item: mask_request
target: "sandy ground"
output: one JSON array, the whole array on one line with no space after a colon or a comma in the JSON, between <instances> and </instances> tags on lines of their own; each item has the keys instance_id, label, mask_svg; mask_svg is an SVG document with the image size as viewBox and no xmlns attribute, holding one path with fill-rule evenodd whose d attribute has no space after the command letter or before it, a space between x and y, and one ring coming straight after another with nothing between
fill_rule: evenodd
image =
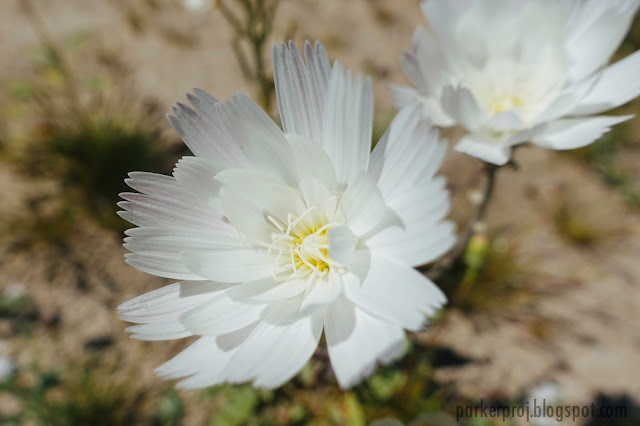
<instances>
[{"instance_id":1,"label":"sandy ground","mask_svg":"<svg viewBox=\"0 0 640 426\"><path fill-rule=\"evenodd\" d=\"M488 221L491 229L507 229L505 235L516 247L517 259L533 271L525 281L535 290L536 296L489 313L470 315L451 309L444 320L418 338L450 349L471 360L463 366L438 368L435 373L439 382L452 383L467 397L512 397L546 380L559 384L567 402L590 402L596 393L627 394L640 401L640 330L636 318L640 308L639 284L640 216L629 212L620 195L604 185L594 170L559 154L534 148L521 150L516 154L521 171L505 171L499 178L495 201L490 207ZM160 384L150 370L184 346L184 342L130 342L113 308L124 300L169 282L140 273L124 264L121 242L98 228L82 224L74 237L73 255L89 270L86 289L77 286L77 274L68 261L55 259L56 253L44 251L28 256L8 252L9 241L0 241L1 288L23 283L44 319L29 342L11 334L0 321L0 337L7 337L18 364L26 366L35 361L52 366L81 355L87 342L107 335L114 339L118 361L135 366L140 383ZM116 52L129 67L141 95L152 96L168 107L195 84L224 99L239 90L254 93L240 75L229 46L227 25L214 10L201 14L184 11L177 3L152 12L141 2L82 0L40 1L36 2L54 39L61 39L80 32L89 32L95 45ZM410 41L413 28L421 20L415 1L282 1L273 41L278 40L296 26L294 40L323 39L331 57L376 78L376 117L383 120L393 113L384 83L405 81L396 58ZM0 79L10 79L29 69L24 53L37 42L14 0L0 2ZM555 200L568 194L594 215L594 224L605 228L605 237L591 248L579 247L565 240L553 226L551 206ZM465 206L466 188L480 180L479 162L451 152L443 169L459 206ZM25 182L4 164L0 164L0 180L3 196L0 218L24 208L21 195L40 189L41 183ZM163 35L163 27L187 33L196 40L189 48L169 43ZM136 32L126 23L127 7L136 9L148 25ZM198 424L203 420L194 416L187 424ZM545 333L535 332L543 324Z\"/></svg>"}]
</instances>

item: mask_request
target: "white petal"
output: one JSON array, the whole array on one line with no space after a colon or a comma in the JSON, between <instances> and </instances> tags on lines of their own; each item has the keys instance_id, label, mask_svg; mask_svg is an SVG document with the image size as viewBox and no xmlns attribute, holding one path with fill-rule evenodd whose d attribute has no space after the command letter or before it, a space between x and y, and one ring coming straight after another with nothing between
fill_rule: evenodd
<instances>
[{"instance_id":1,"label":"white petal","mask_svg":"<svg viewBox=\"0 0 640 426\"><path fill-rule=\"evenodd\" d=\"M490 117L484 125L488 128L500 132L518 130L523 127L522 119L520 115L517 110L509 110L507 111L499 112Z\"/></svg>"},{"instance_id":2,"label":"white petal","mask_svg":"<svg viewBox=\"0 0 640 426\"><path fill-rule=\"evenodd\" d=\"M361 173L347 188L342 198L341 204L348 223L354 235L359 236L364 234L376 226L383 218L386 212L386 207L380 191L377 187L373 178L365 173Z\"/></svg>"},{"instance_id":3,"label":"white petal","mask_svg":"<svg viewBox=\"0 0 640 426\"><path fill-rule=\"evenodd\" d=\"M280 335L276 348L271 349L267 355L261 361L261 368L253 382L255 387L275 388L285 383L298 373L311 357L317 348L322 331L323 322L317 317L310 317L286 327L285 332Z\"/></svg>"},{"instance_id":4,"label":"white petal","mask_svg":"<svg viewBox=\"0 0 640 426\"><path fill-rule=\"evenodd\" d=\"M356 244L356 239L348 225L341 225L331 228L328 233L329 245L328 254L330 259L346 266L350 264L351 260Z\"/></svg>"},{"instance_id":5,"label":"white petal","mask_svg":"<svg viewBox=\"0 0 640 426\"><path fill-rule=\"evenodd\" d=\"M445 38L456 28L459 17L474 3L468 0L459 0L455 2L445 1L424 1L420 3L421 10L426 19L429 23L430 28L432 28L440 38Z\"/></svg>"},{"instance_id":6,"label":"white petal","mask_svg":"<svg viewBox=\"0 0 640 426\"><path fill-rule=\"evenodd\" d=\"M125 179L125 183L130 187L141 193L149 195L157 195L173 197L173 196L182 194L184 192L177 180L169 176L145 172L129 172L129 179Z\"/></svg>"},{"instance_id":7,"label":"white petal","mask_svg":"<svg viewBox=\"0 0 640 426\"><path fill-rule=\"evenodd\" d=\"M326 91L331 70L331 65L326 52L322 44L318 41L316 41L313 47L310 42L305 42L304 48L305 58L309 72L310 79L313 95L319 99L320 105L322 108L324 105L324 99L326 95Z\"/></svg>"},{"instance_id":8,"label":"white petal","mask_svg":"<svg viewBox=\"0 0 640 426\"><path fill-rule=\"evenodd\" d=\"M571 86L571 89L556 97L540 114L535 117L534 122L542 123L555 120L568 114L580 102L580 97L585 95Z\"/></svg>"},{"instance_id":9,"label":"white petal","mask_svg":"<svg viewBox=\"0 0 640 426\"><path fill-rule=\"evenodd\" d=\"M414 49L414 55L409 54L404 56L404 61L400 61L410 80L412 72L408 72L413 65L419 73L421 78L417 80L412 79L422 92L429 95L438 95L444 84L444 77L448 73L447 62L436 37L432 33L427 31L424 27L418 26L414 32L412 42Z\"/></svg>"},{"instance_id":10,"label":"white petal","mask_svg":"<svg viewBox=\"0 0 640 426\"><path fill-rule=\"evenodd\" d=\"M229 290L226 294L232 299L248 303L263 303L271 301L285 300L298 295L306 290L310 286L311 282L305 279L291 279L283 282L275 280L271 277L264 279L240 284Z\"/></svg>"},{"instance_id":11,"label":"white petal","mask_svg":"<svg viewBox=\"0 0 640 426\"><path fill-rule=\"evenodd\" d=\"M640 55L640 51L637 51L621 60L606 68L600 73L595 84L579 104L571 113L577 115L597 114L619 106L637 97L640 93Z\"/></svg>"},{"instance_id":12,"label":"white petal","mask_svg":"<svg viewBox=\"0 0 640 426\"><path fill-rule=\"evenodd\" d=\"M181 137L190 150L197 156L206 158L225 167L241 167L247 164L238 141L233 138L226 129L224 123L220 118L202 110L198 112L181 103L177 103L173 110L174 115L167 115L168 120L174 129Z\"/></svg>"},{"instance_id":13,"label":"white petal","mask_svg":"<svg viewBox=\"0 0 640 426\"><path fill-rule=\"evenodd\" d=\"M292 188L272 180L266 175L248 170L246 171L236 171L232 174L226 174L224 178L225 182L219 193L222 206L228 220L239 230L264 243L270 244L272 240L271 233L278 230L273 223L269 220L269 216L278 219L280 223L287 224L287 218L290 213L296 215L302 214L306 209L305 203L298 193Z\"/></svg>"},{"instance_id":14,"label":"white petal","mask_svg":"<svg viewBox=\"0 0 640 426\"><path fill-rule=\"evenodd\" d=\"M130 265L144 272L161 277L184 280L201 280L203 277L195 273L187 267L180 257L175 256L171 254L159 253L127 253L125 256L125 262Z\"/></svg>"},{"instance_id":15,"label":"white petal","mask_svg":"<svg viewBox=\"0 0 640 426\"><path fill-rule=\"evenodd\" d=\"M202 337L196 341L170 360L157 367L154 372L160 376L167 379L173 379L194 374L204 369L218 368L222 369L226 363L220 362L220 358L224 358L224 353L216 347L215 337Z\"/></svg>"},{"instance_id":16,"label":"white petal","mask_svg":"<svg viewBox=\"0 0 640 426\"><path fill-rule=\"evenodd\" d=\"M505 140L503 143L506 146L512 147L519 144L526 142L531 142L536 136L545 132L548 127L548 123L541 123L537 125L526 129L518 131Z\"/></svg>"},{"instance_id":17,"label":"white petal","mask_svg":"<svg viewBox=\"0 0 640 426\"><path fill-rule=\"evenodd\" d=\"M341 63L335 63L330 75L324 109L323 126L323 147L331 159L334 165L337 179L339 183L349 183L357 176L358 172L366 170L368 164L371 145L371 138L373 114L373 89L370 77L363 79L359 74L352 78L351 69L344 73Z\"/></svg>"},{"instance_id":18,"label":"white petal","mask_svg":"<svg viewBox=\"0 0 640 426\"><path fill-rule=\"evenodd\" d=\"M507 163L511 156L511 148L505 144L498 140L492 139L488 136L477 134L469 134L460 139L458 143L454 146L454 150L480 159L484 161L498 165L503 165Z\"/></svg>"},{"instance_id":19,"label":"white petal","mask_svg":"<svg viewBox=\"0 0 640 426\"><path fill-rule=\"evenodd\" d=\"M411 88L393 84L388 85L390 90L394 107L398 110L400 110L416 102L421 106L421 112L423 117L429 120L434 126L445 127L449 127L455 124L454 120L446 114L442 108L439 98L427 97L421 96L416 90Z\"/></svg>"},{"instance_id":20,"label":"white petal","mask_svg":"<svg viewBox=\"0 0 640 426\"><path fill-rule=\"evenodd\" d=\"M223 372L227 364L237 351L235 350L224 351L217 344L217 339L213 337L202 337L169 361L155 369L156 373L165 378L174 378L190 376L177 384L177 388L192 389L197 389L223 383Z\"/></svg>"},{"instance_id":21,"label":"white petal","mask_svg":"<svg viewBox=\"0 0 640 426\"><path fill-rule=\"evenodd\" d=\"M344 287L346 296L357 306L371 313L412 331L422 330L428 323L427 315L431 316L446 302L446 298L440 289L427 278L413 269L390 259L372 253L370 259L360 256L350 272L343 276Z\"/></svg>"},{"instance_id":22,"label":"white petal","mask_svg":"<svg viewBox=\"0 0 640 426\"><path fill-rule=\"evenodd\" d=\"M222 169L212 162L204 158L194 157L183 157L177 164L173 171L173 175L178 183L185 191L189 191L197 196L207 204L215 208L216 204L215 201L222 183L215 180L215 177Z\"/></svg>"},{"instance_id":23,"label":"white petal","mask_svg":"<svg viewBox=\"0 0 640 426\"><path fill-rule=\"evenodd\" d=\"M367 247L375 253L391 257L410 266L417 266L433 261L448 251L455 243L454 225L450 222L439 223L448 213L450 208L449 194L445 187L445 179L438 178L410 191L396 194L388 201L388 205L397 215L401 222L397 225L388 227L375 233L364 241Z\"/></svg>"},{"instance_id":24,"label":"white petal","mask_svg":"<svg viewBox=\"0 0 640 426\"><path fill-rule=\"evenodd\" d=\"M387 364L402 356L405 349L405 337L402 328L378 318L355 306L342 295L327 310L324 317L325 335L332 367L341 388L347 389L355 385L374 372L376 363Z\"/></svg>"},{"instance_id":25,"label":"white petal","mask_svg":"<svg viewBox=\"0 0 640 426\"><path fill-rule=\"evenodd\" d=\"M299 311L294 317L305 316L312 314L334 301L341 293L343 289L342 279L339 274L331 271L328 276L323 279L316 279L312 287L309 287L306 292L302 301Z\"/></svg>"},{"instance_id":26,"label":"white petal","mask_svg":"<svg viewBox=\"0 0 640 426\"><path fill-rule=\"evenodd\" d=\"M429 180L438 169L446 153L448 143L439 140L439 134L437 130L432 129L427 121L421 119L421 114L417 105L413 105L401 110L396 116L392 122L386 137L377 144L371 156L369 174L378 178L378 186L385 200L396 193L411 189Z\"/></svg>"},{"instance_id":27,"label":"white petal","mask_svg":"<svg viewBox=\"0 0 640 426\"><path fill-rule=\"evenodd\" d=\"M127 230L124 247L135 253L125 255L126 262L143 271L168 278L185 279L198 279L198 275L189 270L182 260L182 253L186 251L214 250L229 250L242 248L241 242L235 233L228 229L222 229L216 232L196 231L184 228L162 227L143 227Z\"/></svg>"},{"instance_id":28,"label":"white petal","mask_svg":"<svg viewBox=\"0 0 640 426\"><path fill-rule=\"evenodd\" d=\"M173 321L169 321L165 322L157 322L133 326L127 328L126 331L132 333L131 338L139 340L152 341L177 339L187 337L192 335L192 333L184 328L179 322Z\"/></svg>"},{"instance_id":29,"label":"white petal","mask_svg":"<svg viewBox=\"0 0 640 426\"><path fill-rule=\"evenodd\" d=\"M393 106L398 110L400 110L406 106L420 100L422 96L416 89L409 87L390 83L388 86L391 94Z\"/></svg>"},{"instance_id":30,"label":"white petal","mask_svg":"<svg viewBox=\"0 0 640 426\"><path fill-rule=\"evenodd\" d=\"M484 112L478 104L472 92L465 87L461 86L454 87L450 85L446 85L443 90L441 100L444 111L458 123L464 127L469 131L475 131L487 118Z\"/></svg>"},{"instance_id":31,"label":"white petal","mask_svg":"<svg viewBox=\"0 0 640 426\"><path fill-rule=\"evenodd\" d=\"M334 191L336 187L336 176L333 164L324 149L318 144L313 143L297 135L287 135L287 139L290 144L293 156L293 160L297 167L298 185L304 197L308 207L321 204L326 200L328 191Z\"/></svg>"},{"instance_id":32,"label":"white petal","mask_svg":"<svg viewBox=\"0 0 640 426\"><path fill-rule=\"evenodd\" d=\"M205 281L187 281L172 284L142 295L121 304L117 309L122 320L137 323L146 323L176 321L182 313L212 298L214 294L227 288L227 284Z\"/></svg>"},{"instance_id":33,"label":"white petal","mask_svg":"<svg viewBox=\"0 0 640 426\"><path fill-rule=\"evenodd\" d=\"M180 192L175 192L171 196L159 195L149 195L134 193L121 193L121 197L126 200L118 203L119 207L127 211L119 214L125 219L139 226L175 226L208 231L216 231L226 227L223 222L221 213L208 206L192 196L185 198L185 194L191 195L184 190Z\"/></svg>"},{"instance_id":34,"label":"white petal","mask_svg":"<svg viewBox=\"0 0 640 426\"><path fill-rule=\"evenodd\" d=\"M231 250L227 251L215 251L187 252L183 254L183 260L189 269L199 276L215 281L226 282L241 282L261 279L272 275L273 271L273 263L268 257L265 250Z\"/></svg>"},{"instance_id":35,"label":"white petal","mask_svg":"<svg viewBox=\"0 0 640 426\"><path fill-rule=\"evenodd\" d=\"M219 294L211 299L181 314L179 320L184 328L195 334L215 336L236 331L253 323L259 320L261 312L265 309L266 305L250 304L241 303L232 299L225 294Z\"/></svg>"},{"instance_id":36,"label":"white petal","mask_svg":"<svg viewBox=\"0 0 640 426\"><path fill-rule=\"evenodd\" d=\"M285 133L297 134L317 143L322 143L322 128L324 105L324 96L326 91L328 70L331 66L322 46L318 43L315 51L309 42L305 43L305 53L311 58L311 63L305 64L300 53L294 44L290 41L288 49L285 43L273 47L273 58L274 78L279 109Z\"/></svg>"},{"instance_id":37,"label":"white petal","mask_svg":"<svg viewBox=\"0 0 640 426\"><path fill-rule=\"evenodd\" d=\"M606 63L622 41L630 26L633 15L638 6L638 0L626 1L626 7L615 8L614 2L589 1L576 8L576 12L569 22L571 30L566 48L573 60L573 66L570 72L573 80L577 81L589 75Z\"/></svg>"},{"instance_id":38,"label":"white petal","mask_svg":"<svg viewBox=\"0 0 640 426\"><path fill-rule=\"evenodd\" d=\"M237 330L230 333L227 333L216 336L216 343L220 349L226 352L234 350L240 346L247 338L259 324L260 320L257 321Z\"/></svg>"},{"instance_id":39,"label":"white petal","mask_svg":"<svg viewBox=\"0 0 640 426\"><path fill-rule=\"evenodd\" d=\"M183 228L159 227L141 227L127 230L124 247L134 252L173 254L177 258L185 251L213 250L242 248L242 243L236 234L231 229L212 232L197 231Z\"/></svg>"},{"instance_id":40,"label":"white petal","mask_svg":"<svg viewBox=\"0 0 640 426\"><path fill-rule=\"evenodd\" d=\"M239 348L226 367L224 373L224 380L233 383L238 383L253 380L253 386L271 388L279 386L295 375L309 359L317 346L322 330L322 322L314 317L307 317L290 324L283 325L271 323L266 319L259 323Z\"/></svg>"},{"instance_id":41,"label":"white petal","mask_svg":"<svg viewBox=\"0 0 640 426\"><path fill-rule=\"evenodd\" d=\"M281 179L283 183L294 185L297 180L291 157L291 150L282 132L269 116L249 98L240 94L233 97L234 102L227 103L226 119L228 128L234 139L243 141L243 152L249 163L250 168L270 174Z\"/></svg>"},{"instance_id":42,"label":"white petal","mask_svg":"<svg viewBox=\"0 0 640 426\"><path fill-rule=\"evenodd\" d=\"M627 120L633 117L633 115L627 115L625 116L598 116L589 118L563 119L550 123L546 131L534 138L532 142L540 146L551 149L560 150L565 150L579 148L588 145L601 137L602 135L610 130L612 126Z\"/></svg>"}]
</instances>

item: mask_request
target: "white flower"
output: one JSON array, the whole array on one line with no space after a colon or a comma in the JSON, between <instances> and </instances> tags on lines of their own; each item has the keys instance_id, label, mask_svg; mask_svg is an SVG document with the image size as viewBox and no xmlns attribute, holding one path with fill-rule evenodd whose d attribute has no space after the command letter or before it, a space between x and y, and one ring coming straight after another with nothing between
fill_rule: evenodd
<instances>
[{"instance_id":1,"label":"white flower","mask_svg":"<svg viewBox=\"0 0 640 426\"><path fill-rule=\"evenodd\" d=\"M424 0L421 6L432 32L419 27L414 34L413 49L401 57L402 67L416 89L392 85L394 104L399 108L417 100L437 126L462 125L468 132L453 149L499 165L508 163L513 145L529 142L547 148L561 150L577 148L590 144L616 124L626 120L632 116L594 116L631 100L640 94L640 53L636 52L611 66L605 67L628 30L640 0L454 0Z\"/></svg>"},{"instance_id":2,"label":"white flower","mask_svg":"<svg viewBox=\"0 0 640 426\"><path fill-rule=\"evenodd\" d=\"M11 378L16 372L16 366L12 358L5 354L7 344L5 340L0 340L0 383L4 382Z\"/></svg>"},{"instance_id":3,"label":"white flower","mask_svg":"<svg viewBox=\"0 0 640 426\"><path fill-rule=\"evenodd\" d=\"M402 355L405 347L404 329L421 330L427 323L424 315L432 315L445 301L445 296L434 284L411 267L435 260L454 244L454 226L442 220L450 208L443 178L433 178L446 151L446 143L421 119L419 110L409 108L399 113L384 138L370 155L373 105L372 82L346 70L337 62L332 68L322 45L305 44L306 63L294 45L274 47L273 58L277 99L285 133L244 94L222 103L199 89L187 96L193 108L178 103L168 120L196 156L180 159L171 177L147 173L131 173L127 183L141 193L124 193L121 216L139 227L126 231L127 263L154 275L183 280L122 304L119 309L122 319L141 324L128 329L136 339L161 340L197 335L203 337L155 371L165 378L189 377L179 384L186 388L250 381L257 387L277 387L295 375L312 356L324 331L332 366L340 386L350 387L371 373L377 363L387 363Z\"/></svg>"},{"instance_id":4,"label":"white flower","mask_svg":"<svg viewBox=\"0 0 640 426\"><path fill-rule=\"evenodd\" d=\"M184 8L192 12L203 12L209 9L213 5L213 0L184 0L182 1Z\"/></svg>"},{"instance_id":5,"label":"white flower","mask_svg":"<svg viewBox=\"0 0 640 426\"><path fill-rule=\"evenodd\" d=\"M561 387L557 384L553 382L542 382L535 386L530 392L526 401L528 406L530 406L532 411L537 407L549 407L549 406L553 407L553 413L555 414L557 409L561 405L564 393ZM540 416L532 419L533 426L557 426L559 423L554 415L548 416L546 412L541 411Z\"/></svg>"}]
</instances>

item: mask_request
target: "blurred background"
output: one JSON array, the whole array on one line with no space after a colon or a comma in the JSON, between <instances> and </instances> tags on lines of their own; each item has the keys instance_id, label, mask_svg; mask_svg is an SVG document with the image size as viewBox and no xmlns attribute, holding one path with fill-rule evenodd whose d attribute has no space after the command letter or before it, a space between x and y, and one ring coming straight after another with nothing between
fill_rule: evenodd
<instances>
[{"instance_id":1,"label":"blurred background","mask_svg":"<svg viewBox=\"0 0 640 426\"><path fill-rule=\"evenodd\" d=\"M515 159L520 169L501 171L485 227L476 239L477 257L465 261L472 267L447 308L427 332L411 335L406 357L347 393L339 390L323 355L313 359L296 378L281 388L269 392L246 386L225 386L187 393L156 377L152 370L193 341L145 342L130 340L115 312L117 304L171 282L139 272L124 263L122 241L127 224L116 215L117 194L127 189L123 181L129 171L169 173L179 157L190 154L163 117L174 101L185 101L184 94L195 85L224 100L237 91L246 92L278 120L269 49L280 40L322 40L331 58L374 78L376 98L374 139L378 139L394 115L385 82L405 83L397 57L409 46L415 25L423 23L416 0L55 0L4 0L0 1L0 423L5 425L204 425L337 424L364 425L384 417L415 425L453 425L457 406L471 404L523 404L535 397L566 404L590 404L627 407L624 419L580 418L575 425L640 425L640 323L640 281L640 118L618 126L595 145L562 154L535 148L518 149ZM441 172L448 178L454 201L452 216L462 231L472 216L483 175L480 161L451 152ZM617 55L622 57L640 48L640 24L635 25ZM460 424L476 426L506 423L484 418L462 418ZM640 103L635 102L614 113L637 113ZM519 418L506 424L529 424Z\"/></svg>"}]
</instances>

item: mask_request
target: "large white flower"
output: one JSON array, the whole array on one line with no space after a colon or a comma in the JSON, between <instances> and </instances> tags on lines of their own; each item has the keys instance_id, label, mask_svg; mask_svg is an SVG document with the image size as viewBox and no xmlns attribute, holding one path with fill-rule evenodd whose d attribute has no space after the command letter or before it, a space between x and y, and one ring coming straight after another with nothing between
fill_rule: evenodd
<instances>
[{"instance_id":1,"label":"large white flower","mask_svg":"<svg viewBox=\"0 0 640 426\"><path fill-rule=\"evenodd\" d=\"M416 87L391 86L395 105L399 108L417 100L437 126L462 125L468 132L454 148L459 151L499 165L509 162L512 146L526 142L532 142L543 147L560 150L582 147L596 140L612 126L632 116L592 116L623 104L640 94L640 52L635 53L609 67L605 67L628 30L640 0L424 0L421 6L431 31L419 27L414 34L413 49L401 57L402 68Z\"/></svg>"},{"instance_id":2,"label":"large white flower","mask_svg":"<svg viewBox=\"0 0 640 426\"><path fill-rule=\"evenodd\" d=\"M332 67L321 44L305 44L306 63L294 45L274 47L273 58L278 103L284 132L255 104L243 94L223 103L198 89L187 96L193 108L178 103L168 120L196 156L180 159L172 177L136 172L126 182L140 193L124 193L121 216L139 227L126 231L127 262L145 272L182 281L130 300L118 307L123 320L141 324L128 328L135 338L146 340L174 339L194 335L203 336L177 356L155 370L166 378L188 377L179 384L187 388L250 381L261 387L277 387L295 375L314 353L323 331L333 369L341 386L350 387L372 372L376 364L390 362L403 354L405 343L404 329L420 330L446 299L441 290L412 267L435 260L454 244L454 226L444 219L450 207L444 178L433 178L446 151L446 143L421 119L419 110L409 108L399 113L374 151L370 155L373 105L372 82L343 69L338 62Z\"/></svg>"}]
</instances>

